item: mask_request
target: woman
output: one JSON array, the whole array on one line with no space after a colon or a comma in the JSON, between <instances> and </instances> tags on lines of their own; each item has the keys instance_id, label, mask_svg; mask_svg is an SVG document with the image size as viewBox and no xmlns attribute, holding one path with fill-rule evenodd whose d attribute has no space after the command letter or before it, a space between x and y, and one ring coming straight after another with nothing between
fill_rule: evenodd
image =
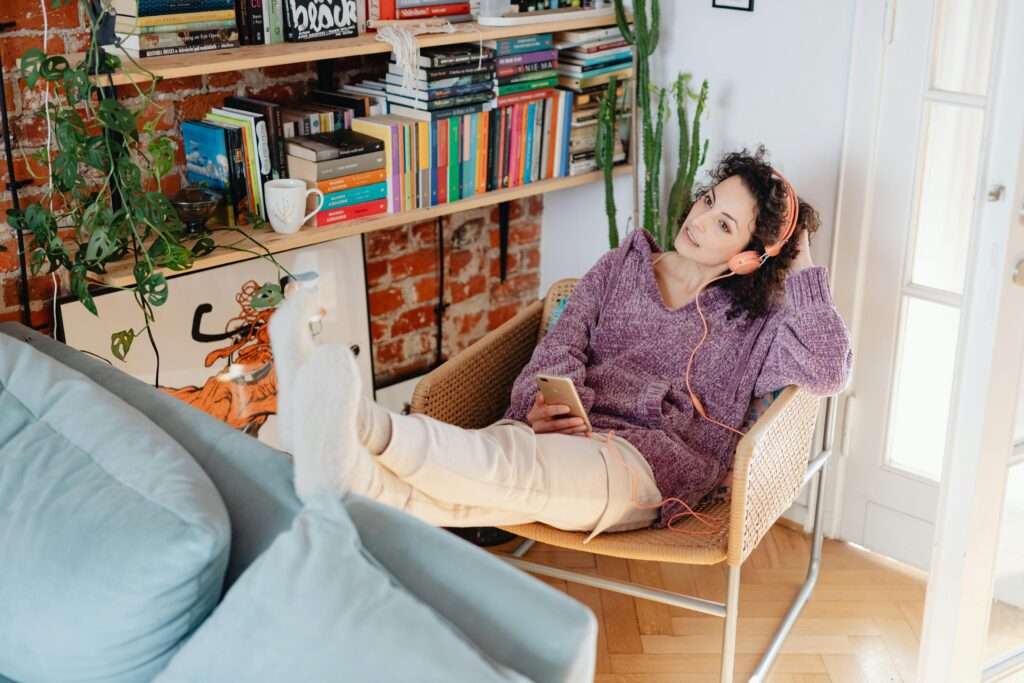
<instances>
[{"instance_id":1,"label":"woman","mask_svg":"<svg viewBox=\"0 0 1024 683\"><path fill-rule=\"evenodd\" d=\"M515 383L505 419L482 430L465 430L422 416L394 415L360 395L358 368L346 348L315 346L308 321L317 314L313 295L299 291L271 319L271 338L277 365L282 442L295 456L297 492L304 498L323 490L364 494L442 526L510 525L538 521L567 530L597 533L667 525L719 485L728 474L739 431L752 399L796 383L821 396L839 392L848 381L852 360L847 329L832 303L825 268L812 265L807 235L820 225L815 209L800 200L795 225L788 225L798 198L765 161L763 146L753 155L743 152L725 155L679 228L673 251L662 253L646 231L634 231L621 247L604 255L577 285L554 329L544 338ZM580 418L567 417L568 407L543 404L534 379L538 373L571 377L596 433L588 433ZM768 244L782 249L749 275L730 275L730 258L751 249L763 252ZM777 243L787 226L793 234L783 245ZM708 335L701 344L706 318Z\"/></svg>"}]
</instances>

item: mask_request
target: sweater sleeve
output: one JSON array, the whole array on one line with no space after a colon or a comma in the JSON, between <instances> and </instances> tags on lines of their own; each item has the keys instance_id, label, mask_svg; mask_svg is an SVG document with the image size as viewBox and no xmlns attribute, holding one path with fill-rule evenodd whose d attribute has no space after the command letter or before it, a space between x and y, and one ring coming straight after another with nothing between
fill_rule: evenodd
<instances>
[{"instance_id":1,"label":"sweater sleeve","mask_svg":"<svg viewBox=\"0 0 1024 683\"><path fill-rule=\"evenodd\" d=\"M595 399L593 390L585 385L586 371L591 333L596 324L618 250L608 252L579 280L554 328L544 337L535 349L530 361L521 372L513 385L510 405L504 417L524 422L538 391L535 378L538 374L545 374L568 377L572 379L586 411L590 411Z\"/></svg>"},{"instance_id":2,"label":"sweater sleeve","mask_svg":"<svg viewBox=\"0 0 1024 683\"><path fill-rule=\"evenodd\" d=\"M754 388L754 396L761 396L793 384L798 385L817 395L826 396L838 393L845 388L849 380L853 359L848 330L832 301L827 278L827 270L822 266L815 266L790 275L785 282L785 304L778 318L775 334Z\"/></svg>"}]
</instances>

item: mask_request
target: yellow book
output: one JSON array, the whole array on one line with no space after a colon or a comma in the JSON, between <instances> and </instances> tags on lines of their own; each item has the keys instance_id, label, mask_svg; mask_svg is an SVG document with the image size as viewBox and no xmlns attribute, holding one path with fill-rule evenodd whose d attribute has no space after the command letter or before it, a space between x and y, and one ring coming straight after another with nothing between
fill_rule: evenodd
<instances>
[{"instance_id":1,"label":"yellow book","mask_svg":"<svg viewBox=\"0 0 1024 683\"><path fill-rule=\"evenodd\" d=\"M398 174L393 162L393 153L392 136L392 124L388 121L388 117L379 115L353 119L351 129L355 131L381 140L384 144L385 172L387 183L387 207L388 213L395 213L401 211L401 188L399 184Z\"/></svg>"},{"instance_id":2,"label":"yellow book","mask_svg":"<svg viewBox=\"0 0 1024 683\"><path fill-rule=\"evenodd\" d=\"M149 16L137 17L134 23L139 27L168 25L175 24L185 24L235 19L235 11L230 10L220 10Z\"/></svg>"},{"instance_id":3,"label":"yellow book","mask_svg":"<svg viewBox=\"0 0 1024 683\"><path fill-rule=\"evenodd\" d=\"M418 163L418 179L419 201L421 208L430 207L430 163L431 159L430 148L430 122L422 121L417 121Z\"/></svg>"}]
</instances>

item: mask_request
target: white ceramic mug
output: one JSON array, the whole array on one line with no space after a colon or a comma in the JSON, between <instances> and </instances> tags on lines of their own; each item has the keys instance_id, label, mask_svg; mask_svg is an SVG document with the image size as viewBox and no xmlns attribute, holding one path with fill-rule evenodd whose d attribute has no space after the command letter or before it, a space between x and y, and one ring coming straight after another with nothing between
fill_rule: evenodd
<instances>
[{"instance_id":1,"label":"white ceramic mug","mask_svg":"<svg viewBox=\"0 0 1024 683\"><path fill-rule=\"evenodd\" d=\"M312 217L321 209L324 203L324 194L316 188L308 189L305 181L298 179L280 179L267 181L264 186L264 193L267 204L267 212L269 220L274 231L284 234L291 234L296 232ZM306 215L307 197L312 193L318 196L317 207Z\"/></svg>"}]
</instances>

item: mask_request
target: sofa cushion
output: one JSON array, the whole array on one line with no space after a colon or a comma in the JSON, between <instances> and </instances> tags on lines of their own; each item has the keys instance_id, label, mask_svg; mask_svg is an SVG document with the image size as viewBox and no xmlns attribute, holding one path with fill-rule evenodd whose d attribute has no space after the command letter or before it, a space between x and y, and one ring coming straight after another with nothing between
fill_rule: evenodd
<instances>
[{"instance_id":1,"label":"sofa cushion","mask_svg":"<svg viewBox=\"0 0 1024 683\"><path fill-rule=\"evenodd\" d=\"M13 338L0 334L0 546L4 551L0 569L0 673L15 680L130 682L151 680L214 607L220 595L230 542L230 526L222 500L204 473L183 449L139 412L78 373Z\"/></svg>"},{"instance_id":2,"label":"sofa cushion","mask_svg":"<svg viewBox=\"0 0 1024 683\"><path fill-rule=\"evenodd\" d=\"M353 523L340 500L325 494L312 499L296 519L291 529L282 535L236 581L215 611L157 679L156 683L207 681L246 681L250 683L288 681L316 681L320 683L360 681L474 682L527 681L520 675L488 660L456 629L402 587L364 548Z\"/></svg>"}]
</instances>

